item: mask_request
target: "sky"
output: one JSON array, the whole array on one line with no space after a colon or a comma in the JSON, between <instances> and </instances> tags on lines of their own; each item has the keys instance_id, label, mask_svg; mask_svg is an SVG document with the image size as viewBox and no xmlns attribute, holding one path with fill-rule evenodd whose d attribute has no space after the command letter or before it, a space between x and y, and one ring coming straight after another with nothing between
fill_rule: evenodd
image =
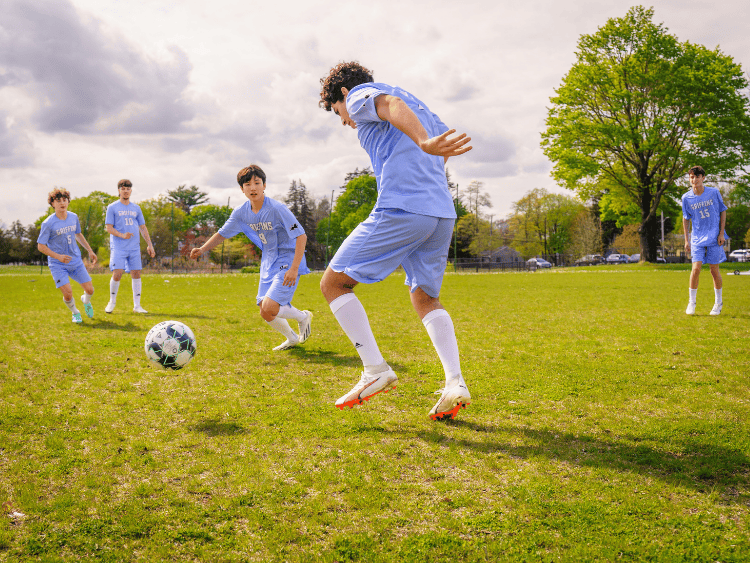
<instances>
[{"instance_id":1,"label":"sky","mask_svg":"<svg viewBox=\"0 0 750 563\"><path fill-rule=\"evenodd\" d=\"M343 128L337 116L318 107L321 80L336 63L354 59L373 71L375 80L402 87L424 101L449 126L472 137L473 151L448 160L448 170L460 189L474 180L481 181L493 204L486 212L498 220L512 213L512 204L534 188L575 195L556 185L550 174L552 166L539 146L551 97L574 62L579 37L594 33L611 18L624 16L634 3L616 0L510 2L506 0L396 0L333 2L290 0L243 2L236 0L0 0L0 226L19 220L26 226L47 213L46 195L54 186L66 187L75 198L100 190L116 195L117 180L128 177L133 183L133 202L153 198L181 185L195 185L208 194L212 203L235 207L245 200L236 182L236 171L254 162L268 175L266 195L283 200L292 180L302 181L314 198L338 195L346 173L371 165L352 128ZM682 40L718 48L750 72L750 4L745 0L725 1L661 0L644 4L655 8L654 20Z\"/></svg>"}]
</instances>

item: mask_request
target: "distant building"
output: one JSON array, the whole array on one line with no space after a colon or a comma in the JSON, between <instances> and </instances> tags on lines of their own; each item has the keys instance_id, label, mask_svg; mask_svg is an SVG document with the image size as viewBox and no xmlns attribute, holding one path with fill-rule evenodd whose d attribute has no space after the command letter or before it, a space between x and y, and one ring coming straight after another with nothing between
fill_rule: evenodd
<instances>
[{"instance_id":1,"label":"distant building","mask_svg":"<svg viewBox=\"0 0 750 563\"><path fill-rule=\"evenodd\" d=\"M507 246L503 246L496 249L480 253L480 258L481 262L496 263L523 263L524 261L520 253L514 249Z\"/></svg>"}]
</instances>

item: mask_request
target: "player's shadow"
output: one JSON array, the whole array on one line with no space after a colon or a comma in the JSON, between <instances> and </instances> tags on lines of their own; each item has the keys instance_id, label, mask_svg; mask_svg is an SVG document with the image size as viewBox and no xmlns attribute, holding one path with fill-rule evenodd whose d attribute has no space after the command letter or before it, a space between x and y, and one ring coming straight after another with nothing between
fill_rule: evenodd
<instances>
[{"instance_id":1,"label":"player's shadow","mask_svg":"<svg viewBox=\"0 0 750 563\"><path fill-rule=\"evenodd\" d=\"M83 323L83 326L87 328L99 330L116 330L124 332L143 332L143 328L135 325L131 322L124 324L122 324L110 321L104 321L95 319L90 323Z\"/></svg>"},{"instance_id":2,"label":"player's shadow","mask_svg":"<svg viewBox=\"0 0 750 563\"><path fill-rule=\"evenodd\" d=\"M192 431L201 432L210 437L219 436L231 436L247 434L249 431L241 425L235 422L226 422L215 419L208 419L188 427Z\"/></svg>"},{"instance_id":3,"label":"player's shadow","mask_svg":"<svg viewBox=\"0 0 750 563\"><path fill-rule=\"evenodd\" d=\"M330 364L334 366L348 369L353 368L361 372L362 370L362 359L357 355L345 355L329 350L317 348L306 348L303 346L297 346L284 351L284 353L292 355L301 360L316 364ZM388 360L388 365L397 373L405 372L407 368L402 364Z\"/></svg>"},{"instance_id":4,"label":"player's shadow","mask_svg":"<svg viewBox=\"0 0 750 563\"><path fill-rule=\"evenodd\" d=\"M750 486L750 459L744 452L691 439L687 434L681 442L670 440L670 444L658 449L638 442L659 440L649 436L623 435L609 439L549 430L512 427L498 427L457 419L441 423L469 429L484 437L475 439L455 439L448 436L438 428L421 433L419 437L428 442L438 445L452 444L486 454L496 453L520 459L548 458L584 467L602 468L606 466L618 471L637 473L686 486L703 491L713 487ZM503 439L495 439L494 435L504 435ZM522 439L513 439L514 434Z\"/></svg>"}]
</instances>

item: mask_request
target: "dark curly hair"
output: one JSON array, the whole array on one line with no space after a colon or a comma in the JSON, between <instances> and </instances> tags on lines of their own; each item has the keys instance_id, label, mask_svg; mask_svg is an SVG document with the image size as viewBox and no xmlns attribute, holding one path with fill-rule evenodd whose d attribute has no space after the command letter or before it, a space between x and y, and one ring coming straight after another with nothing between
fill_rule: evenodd
<instances>
[{"instance_id":1,"label":"dark curly hair","mask_svg":"<svg viewBox=\"0 0 750 563\"><path fill-rule=\"evenodd\" d=\"M706 176L705 172L702 166L698 165L691 167L688 172L689 174L691 173L695 176Z\"/></svg>"},{"instance_id":2,"label":"dark curly hair","mask_svg":"<svg viewBox=\"0 0 750 563\"><path fill-rule=\"evenodd\" d=\"M244 184L251 181L253 177L257 177L261 179L264 185L266 184L266 175L262 169L257 165L253 164L239 171L237 175L237 180L240 187L242 188Z\"/></svg>"},{"instance_id":3,"label":"dark curly hair","mask_svg":"<svg viewBox=\"0 0 750 563\"><path fill-rule=\"evenodd\" d=\"M342 62L331 69L327 77L320 79L321 87L319 106L323 108L327 111L331 111L333 104L344 100L344 96L340 89L344 87L350 90L361 84L374 81L372 72L355 61L351 62Z\"/></svg>"},{"instance_id":4,"label":"dark curly hair","mask_svg":"<svg viewBox=\"0 0 750 563\"><path fill-rule=\"evenodd\" d=\"M53 207L53 201L56 199L67 199L69 202L71 198L69 191L67 189L55 187L48 195L48 204Z\"/></svg>"}]
</instances>

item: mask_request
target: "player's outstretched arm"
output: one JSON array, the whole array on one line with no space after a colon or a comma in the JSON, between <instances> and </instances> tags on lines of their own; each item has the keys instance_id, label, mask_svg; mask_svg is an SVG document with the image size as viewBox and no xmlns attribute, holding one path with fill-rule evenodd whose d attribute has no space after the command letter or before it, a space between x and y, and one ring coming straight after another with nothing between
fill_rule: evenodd
<instances>
[{"instance_id":1,"label":"player's outstretched arm","mask_svg":"<svg viewBox=\"0 0 750 563\"><path fill-rule=\"evenodd\" d=\"M75 236L78 243L88 252L89 258L93 266L97 263L98 257L93 251L86 239L83 233L77 233Z\"/></svg>"},{"instance_id":2,"label":"player's outstretched arm","mask_svg":"<svg viewBox=\"0 0 750 563\"><path fill-rule=\"evenodd\" d=\"M427 154L446 157L457 156L467 152L473 148L467 145L472 139L465 134L451 137L457 130L452 129L438 136L430 138L419 119L403 100L397 97L384 94L377 97L375 101L376 110L380 118L388 122L405 134Z\"/></svg>"},{"instance_id":3,"label":"player's outstretched arm","mask_svg":"<svg viewBox=\"0 0 750 563\"><path fill-rule=\"evenodd\" d=\"M191 251L190 256L192 259L196 259L200 257L204 253L208 252L227 239L218 233L215 233L209 240L200 247L194 248Z\"/></svg>"}]
</instances>

